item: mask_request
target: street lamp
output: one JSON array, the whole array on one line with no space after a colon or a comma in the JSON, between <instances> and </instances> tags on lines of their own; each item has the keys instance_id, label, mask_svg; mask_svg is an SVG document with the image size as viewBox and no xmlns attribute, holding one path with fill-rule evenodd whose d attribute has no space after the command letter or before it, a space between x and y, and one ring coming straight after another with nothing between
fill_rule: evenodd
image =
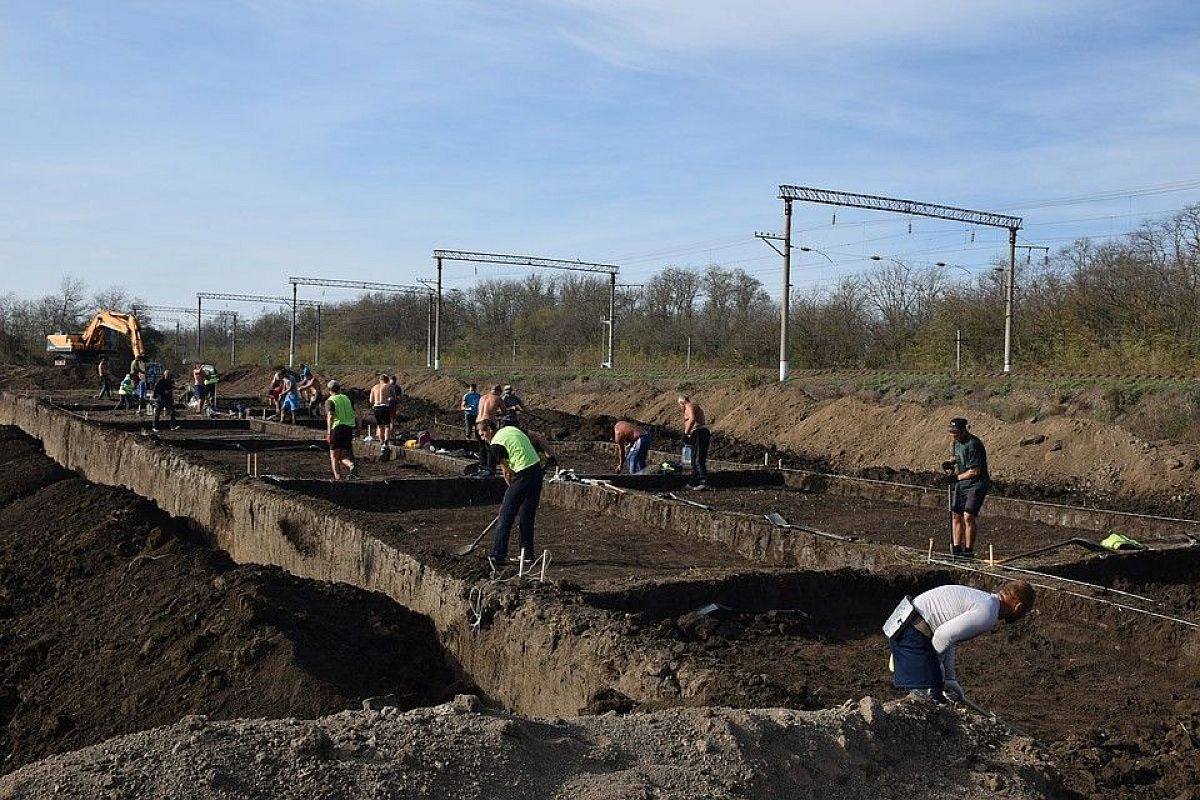
<instances>
[{"instance_id":1,"label":"street lamp","mask_svg":"<svg viewBox=\"0 0 1200 800\"><path fill-rule=\"evenodd\" d=\"M802 252L814 252L819 254L823 256L830 264L835 264L832 258L831 258L823 251L815 248L804 246L797 248Z\"/></svg>"}]
</instances>

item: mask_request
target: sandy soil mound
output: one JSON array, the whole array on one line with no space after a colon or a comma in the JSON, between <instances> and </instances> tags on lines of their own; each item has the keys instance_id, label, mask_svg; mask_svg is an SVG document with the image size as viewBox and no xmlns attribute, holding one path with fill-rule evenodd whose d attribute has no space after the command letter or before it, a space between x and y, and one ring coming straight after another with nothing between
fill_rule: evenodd
<instances>
[{"instance_id":1,"label":"sandy soil mound","mask_svg":"<svg viewBox=\"0 0 1200 800\"><path fill-rule=\"evenodd\" d=\"M1171 515L1200 514L1200 448L1193 445L1140 438L1119 425L1062 415L1008 422L991 414L965 397L956 402L878 403L851 396L816 400L797 387L771 384L753 388L709 385L684 387L708 412L714 434L714 456L756 455L756 462L764 451L782 451L793 466L825 466L840 472L881 477L898 474L910 479L932 478L951 447L946 422L956 416L966 417L987 446L993 476L1012 494L1029 497L1077 497ZM576 415L638 418L659 426L666 442L681 423L675 399L681 387L662 384L614 381L599 385L571 382L527 392L524 397L533 409L550 408ZM410 377L408 390L435 401L459 391L458 382L444 377Z\"/></svg>"},{"instance_id":2,"label":"sandy soil mound","mask_svg":"<svg viewBox=\"0 0 1200 800\"><path fill-rule=\"evenodd\" d=\"M0 779L0 794L6 797L149 797L394 798L445 797L499 800L558 797L585 800L648 798L752 797L925 798L1045 797L1052 788L1044 762L1030 740L1012 736L996 725L910 699L882 706L871 698L828 712L810 713L782 710L679 709L643 715L593 717L543 721L477 712L474 697L461 696L452 704L409 712L347 712L311 722L292 720L213 723L198 717L49 760Z\"/></svg>"},{"instance_id":3,"label":"sandy soil mound","mask_svg":"<svg viewBox=\"0 0 1200 800\"><path fill-rule=\"evenodd\" d=\"M346 586L302 581L274 568L235 566L227 557L190 540L186 529L127 491L93 485L51 464L31 438L8 427L0 430L0 494L6 501L0 511L0 757L6 770L48 755L199 713L225 718L262 715L314 717L360 706L363 697L392 694L394 704L407 708L445 700L454 682L429 622L384 598Z\"/></svg>"}]
</instances>

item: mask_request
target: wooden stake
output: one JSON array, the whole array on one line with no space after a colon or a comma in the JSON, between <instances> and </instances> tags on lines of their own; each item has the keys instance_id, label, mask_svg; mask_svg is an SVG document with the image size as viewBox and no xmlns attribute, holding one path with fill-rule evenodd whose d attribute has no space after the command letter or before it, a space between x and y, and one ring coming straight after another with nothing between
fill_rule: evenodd
<instances>
[{"instance_id":1,"label":"wooden stake","mask_svg":"<svg viewBox=\"0 0 1200 800\"><path fill-rule=\"evenodd\" d=\"M934 539L930 537L928 545L927 559L927 563L932 562L932 557L934 545Z\"/></svg>"},{"instance_id":2,"label":"wooden stake","mask_svg":"<svg viewBox=\"0 0 1200 800\"><path fill-rule=\"evenodd\" d=\"M994 550L994 545L989 544L989 564L993 566L995 565Z\"/></svg>"}]
</instances>

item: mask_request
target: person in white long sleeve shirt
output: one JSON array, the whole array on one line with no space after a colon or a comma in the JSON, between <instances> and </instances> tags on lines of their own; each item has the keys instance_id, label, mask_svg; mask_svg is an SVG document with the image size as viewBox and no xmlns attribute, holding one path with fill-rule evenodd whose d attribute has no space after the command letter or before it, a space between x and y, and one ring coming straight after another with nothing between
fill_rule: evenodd
<instances>
[{"instance_id":1,"label":"person in white long sleeve shirt","mask_svg":"<svg viewBox=\"0 0 1200 800\"><path fill-rule=\"evenodd\" d=\"M896 688L920 691L940 700L945 695L954 701L967 698L955 672L955 648L957 644L993 630L1000 619L1013 623L1019 621L1035 604L1035 591L1026 580L1007 582L994 594L965 586L949 585L934 588L913 599L905 622L888 639L892 653Z\"/></svg>"}]
</instances>

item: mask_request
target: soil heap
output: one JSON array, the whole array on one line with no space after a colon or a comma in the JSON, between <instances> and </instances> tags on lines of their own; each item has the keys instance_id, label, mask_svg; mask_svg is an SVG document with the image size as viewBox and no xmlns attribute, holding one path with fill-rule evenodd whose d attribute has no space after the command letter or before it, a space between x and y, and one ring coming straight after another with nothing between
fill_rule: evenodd
<instances>
[{"instance_id":1,"label":"soil heap","mask_svg":"<svg viewBox=\"0 0 1200 800\"><path fill-rule=\"evenodd\" d=\"M882 705L870 698L829 711L676 709L646 714L537 720L480 711L475 696L460 696L451 704L399 714L394 710L347 712L314 721L294 720L214 722L198 717L47 760L0 779L0 796L15 798L171 797L176 798L388 798L451 797L459 799L516 800L553 797L586 800L645 798L827 797L832 798L1036 798L1052 792L1052 777L1032 740L1013 736L995 724L911 698Z\"/></svg>"}]
</instances>

